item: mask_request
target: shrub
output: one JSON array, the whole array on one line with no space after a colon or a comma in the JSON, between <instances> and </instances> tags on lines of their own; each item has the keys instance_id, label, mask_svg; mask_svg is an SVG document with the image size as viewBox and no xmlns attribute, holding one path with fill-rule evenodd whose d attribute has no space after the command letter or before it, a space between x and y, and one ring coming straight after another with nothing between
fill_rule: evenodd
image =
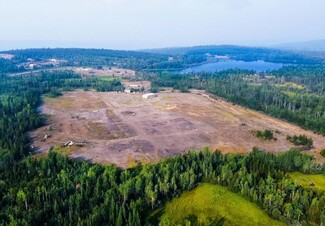
<instances>
[{"instance_id":1,"label":"shrub","mask_svg":"<svg viewBox=\"0 0 325 226\"><path fill-rule=\"evenodd\" d=\"M324 157L325 157L325 149L321 150L320 154Z\"/></svg>"},{"instance_id":2,"label":"shrub","mask_svg":"<svg viewBox=\"0 0 325 226\"><path fill-rule=\"evenodd\" d=\"M307 137L306 135L302 135L296 136L297 135L291 136L288 135L286 139L295 145L300 146L304 146L308 148L311 148L313 146L313 142L312 138Z\"/></svg>"},{"instance_id":3,"label":"shrub","mask_svg":"<svg viewBox=\"0 0 325 226\"><path fill-rule=\"evenodd\" d=\"M256 137L261 138L263 140L276 140L276 138L274 136L272 131L271 130L267 130L267 129L263 131L256 131L255 133Z\"/></svg>"}]
</instances>

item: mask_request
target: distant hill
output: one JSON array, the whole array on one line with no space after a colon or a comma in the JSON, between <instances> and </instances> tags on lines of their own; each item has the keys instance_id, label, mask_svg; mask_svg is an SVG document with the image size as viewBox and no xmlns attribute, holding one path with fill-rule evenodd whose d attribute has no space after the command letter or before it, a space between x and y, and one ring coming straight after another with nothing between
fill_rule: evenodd
<instances>
[{"instance_id":1,"label":"distant hill","mask_svg":"<svg viewBox=\"0 0 325 226\"><path fill-rule=\"evenodd\" d=\"M260 47L250 47L230 45L212 45L208 46L181 47L170 48L154 49L141 50L148 53L163 54L174 56L181 55L188 59L195 58L200 58L205 59L208 57L214 57L219 58L226 57L234 60L251 61L263 60L267 62L281 63L290 64L302 64L319 63L321 59L311 56L307 56L303 54L293 51L289 50L272 48Z\"/></svg>"},{"instance_id":2,"label":"distant hill","mask_svg":"<svg viewBox=\"0 0 325 226\"><path fill-rule=\"evenodd\" d=\"M298 42L281 44L275 46L273 47L290 50L294 50L313 51L325 51L325 39L321 40L318 40L302 42Z\"/></svg>"}]
</instances>

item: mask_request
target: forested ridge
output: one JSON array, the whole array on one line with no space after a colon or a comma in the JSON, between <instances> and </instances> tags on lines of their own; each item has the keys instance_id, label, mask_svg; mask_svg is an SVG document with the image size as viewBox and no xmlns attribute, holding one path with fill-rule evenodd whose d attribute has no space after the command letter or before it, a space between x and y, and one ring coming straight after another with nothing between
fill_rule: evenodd
<instances>
[{"instance_id":1,"label":"forested ridge","mask_svg":"<svg viewBox=\"0 0 325 226\"><path fill-rule=\"evenodd\" d=\"M165 160L154 165L139 166L129 170L121 170L113 166L105 166L93 165L85 162L73 161L54 152L50 153L47 159L36 160L29 157L4 173L1 178L1 215L2 223L13 223L35 225L46 223L52 225L80 224L85 225L145 225L148 212L162 205L165 201L177 196L183 191L194 188L201 182L209 182L223 185L254 202L267 211L270 216L285 222L310 222L319 223L324 221L325 196L317 191L307 190L287 179L284 173L299 170L303 172L319 172L318 168L311 163L311 158L303 155L296 151L291 151L278 157L255 150L252 154L245 157L237 155L223 155L218 152L213 153L206 151L199 153L192 153L182 156Z\"/></svg>"},{"instance_id":2,"label":"forested ridge","mask_svg":"<svg viewBox=\"0 0 325 226\"><path fill-rule=\"evenodd\" d=\"M203 73L190 75L182 75L169 73L153 74L151 76L145 75L146 79L151 79L153 87L171 87L185 92L192 88L205 90L210 93L223 98L234 103L242 105L288 121L322 134L325 134L325 65L317 65L315 66L296 66L286 67L281 70L267 73L257 74L253 71L231 70L210 74Z\"/></svg>"},{"instance_id":3,"label":"forested ridge","mask_svg":"<svg viewBox=\"0 0 325 226\"><path fill-rule=\"evenodd\" d=\"M0 57L0 74L2 73L6 73L10 72L14 73L15 72L20 72L25 70L23 68L16 65L16 62L14 62L10 60L2 59Z\"/></svg>"},{"instance_id":4,"label":"forested ridge","mask_svg":"<svg viewBox=\"0 0 325 226\"><path fill-rule=\"evenodd\" d=\"M68 49L62 48L57 48L55 49L36 49L14 50L2 52L2 53L13 54L15 57L11 60L6 60L6 62L18 65L32 59L36 61L45 61L51 59L65 60L65 62L60 65L67 66L89 66L93 67L98 66L117 66L136 70L153 69L164 69L183 68L190 64L200 63L206 60L206 58L198 57L192 57L180 56L174 57L172 61L168 60L169 55L161 54L156 54L137 51L125 51L101 49L84 49L72 48ZM17 68L10 70L10 72L16 72Z\"/></svg>"},{"instance_id":5,"label":"forested ridge","mask_svg":"<svg viewBox=\"0 0 325 226\"><path fill-rule=\"evenodd\" d=\"M248 47L242 46L226 45L222 45L216 46L210 45L212 46L201 46L178 48L169 48L145 50L150 53L163 54L170 54L174 56L181 55L187 57L206 57L207 54L212 56L217 55L222 56L226 56L234 60L250 61L254 61L261 60L269 62L289 64L315 64L323 62L323 60L315 54L304 54L304 52L297 52L268 48Z\"/></svg>"},{"instance_id":6,"label":"forested ridge","mask_svg":"<svg viewBox=\"0 0 325 226\"><path fill-rule=\"evenodd\" d=\"M138 70L154 71L159 70L176 70L183 69L192 65L196 65L212 61L215 62L214 56L225 56L233 60L252 61L263 60L267 62L282 63L284 64L313 65L325 62L322 57L306 54L267 48L260 48L237 46L196 46L198 47L180 48L172 48L151 50L131 51L127 51L103 49L60 48L51 49L47 48L39 49L27 49L19 50L1 51L0 54L12 54L13 58L9 60L0 59L0 72L9 72L13 73L21 71L28 70L28 68L24 68L22 64L37 62L47 61L51 59L62 60L59 65L62 66L85 66L89 67L102 66L115 66ZM47 66L41 66L44 68Z\"/></svg>"},{"instance_id":7,"label":"forested ridge","mask_svg":"<svg viewBox=\"0 0 325 226\"><path fill-rule=\"evenodd\" d=\"M107 81L95 78L84 79L69 71L10 77L2 75L0 81L0 225L118 225L146 225L148 213L187 190L192 189L202 182L206 182L222 185L254 202L272 217L281 221L294 224L300 223L304 225L325 223L325 197L324 193L297 185L287 177L286 173L296 171L307 173L324 173L324 168L314 163L311 157L294 150L276 156L257 150L246 156L236 155L222 155L219 151L213 152L205 150L167 159L155 164L142 165L125 170L112 166L101 166L82 161L71 160L53 151L49 153L48 158L36 159L30 153L27 132L43 124L44 120L37 110L42 101L42 95L59 96L63 92L78 88L83 89L96 89L100 91L117 91L123 88L119 80ZM311 94L291 86L275 86L274 82L270 85L259 80L255 85L248 83L251 73L240 71L229 71L211 75L205 74L188 77L184 75L161 75L157 77L150 77L154 85L204 89L215 90L215 94L226 97L235 102L239 100L250 102L244 94L248 91L257 93L252 100L258 106L264 106L259 101L265 98L264 93L274 94L273 89L286 91L293 89L296 93L304 95ZM319 103L313 99L310 104ZM313 110L314 105L308 105ZM238 99L241 94L243 99Z\"/></svg>"}]
</instances>

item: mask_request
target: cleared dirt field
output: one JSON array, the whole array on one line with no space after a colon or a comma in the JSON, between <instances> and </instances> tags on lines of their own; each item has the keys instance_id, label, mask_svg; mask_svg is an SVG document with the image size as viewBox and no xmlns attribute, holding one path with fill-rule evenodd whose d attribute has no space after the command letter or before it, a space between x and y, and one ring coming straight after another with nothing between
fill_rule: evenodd
<instances>
[{"instance_id":1,"label":"cleared dirt field","mask_svg":"<svg viewBox=\"0 0 325 226\"><path fill-rule=\"evenodd\" d=\"M3 59L10 60L15 57L14 55L10 54L0 54L0 59Z\"/></svg>"},{"instance_id":2,"label":"cleared dirt field","mask_svg":"<svg viewBox=\"0 0 325 226\"><path fill-rule=\"evenodd\" d=\"M129 81L125 80L124 82L122 79L122 83L125 88L132 89L132 88L137 89L143 88L145 90L149 90L151 86L151 83L148 81Z\"/></svg>"},{"instance_id":3,"label":"cleared dirt field","mask_svg":"<svg viewBox=\"0 0 325 226\"><path fill-rule=\"evenodd\" d=\"M135 71L127 69L112 67L114 68L105 68L101 69L91 68L76 68L72 69L78 74L84 77L114 77L131 77L135 76Z\"/></svg>"},{"instance_id":4,"label":"cleared dirt field","mask_svg":"<svg viewBox=\"0 0 325 226\"><path fill-rule=\"evenodd\" d=\"M128 167L137 162L153 162L165 157L180 154L192 149L207 147L220 149L224 152L247 152L256 146L272 152L281 152L294 146L286 140L286 135L305 134L313 139L315 148L308 152L318 155L315 151L325 147L325 138L290 124L221 100L215 100L203 93L196 92L188 94L168 92L159 93L155 99L143 99L142 94L112 93L104 93L76 91L67 93L62 97L55 99L46 98L45 103L41 108L42 113L48 115L48 125L35 131L30 134L33 141L34 150L46 151L51 147L60 146L69 141L76 143L81 145L73 145L68 153L71 157L84 159L98 163L113 163L122 167ZM266 129L277 130L275 134L277 141L262 141L250 131Z\"/></svg>"}]
</instances>

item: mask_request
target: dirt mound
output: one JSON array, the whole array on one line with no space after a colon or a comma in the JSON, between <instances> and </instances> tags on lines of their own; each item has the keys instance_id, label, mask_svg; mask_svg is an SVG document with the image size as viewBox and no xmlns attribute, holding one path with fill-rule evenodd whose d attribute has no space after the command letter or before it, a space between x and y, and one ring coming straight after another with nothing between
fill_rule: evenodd
<instances>
[{"instance_id":1,"label":"dirt mound","mask_svg":"<svg viewBox=\"0 0 325 226\"><path fill-rule=\"evenodd\" d=\"M136 113L132 111L124 111L120 113L124 116L136 116Z\"/></svg>"}]
</instances>

